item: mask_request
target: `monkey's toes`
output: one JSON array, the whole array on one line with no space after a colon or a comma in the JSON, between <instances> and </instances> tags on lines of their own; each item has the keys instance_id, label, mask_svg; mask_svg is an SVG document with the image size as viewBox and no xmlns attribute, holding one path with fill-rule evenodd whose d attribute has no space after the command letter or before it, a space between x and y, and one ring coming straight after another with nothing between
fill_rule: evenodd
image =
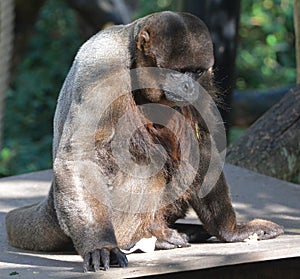
<instances>
[{"instance_id":1,"label":"monkey's toes","mask_svg":"<svg viewBox=\"0 0 300 279\"><path fill-rule=\"evenodd\" d=\"M111 250L111 262L112 264L116 264L120 266L121 267L126 267L128 264L128 260L125 253L124 253L117 247L116 247Z\"/></svg>"}]
</instances>

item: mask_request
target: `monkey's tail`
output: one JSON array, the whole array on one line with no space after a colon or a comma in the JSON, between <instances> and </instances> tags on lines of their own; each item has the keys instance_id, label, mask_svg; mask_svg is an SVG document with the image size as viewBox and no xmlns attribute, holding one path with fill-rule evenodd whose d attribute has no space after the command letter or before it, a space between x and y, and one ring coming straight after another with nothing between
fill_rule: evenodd
<instances>
[{"instance_id":1,"label":"monkey's tail","mask_svg":"<svg viewBox=\"0 0 300 279\"><path fill-rule=\"evenodd\" d=\"M50 197L42 202L16 209L9 212L6 217L6 227L8 242L11 246L28 250L51 251L65 250L73 247L72 242L70 238L66 236L59 226L53 204Z\"/></svg>"}]
</instances>

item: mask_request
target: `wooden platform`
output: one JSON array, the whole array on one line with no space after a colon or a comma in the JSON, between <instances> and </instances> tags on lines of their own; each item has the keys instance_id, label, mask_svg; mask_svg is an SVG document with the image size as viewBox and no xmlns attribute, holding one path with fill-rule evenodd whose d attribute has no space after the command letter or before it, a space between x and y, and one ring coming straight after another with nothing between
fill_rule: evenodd
<instances>
[{"instance_id":1,"label":"wooden platform","mask_svg":"<svg viewBox=\"0 0 300 279\"><path fill-rule=\"evenodd\" d=\"M39 201L45 197L50 186L51 171L45 171L2 179L0 181L0 278L111 278L130 278L146 276L161 278L294 278L300 278L300 186L257 174L234 166L226 165L225 172L231 187L232 197L239 221L249 220L256 217L265 218L276 222L284 226L286 231L285 235L273 240L237 243L211 243L195 244L188 248L175 249L170 251L156 251L149 253L132 254L128 256L129 264L128 268L113 268L105 272L83 274L80 255L66 253L39 253L21 250L8 246L6 239L4 220L6 212L16 207ZM192 212L184 222L198 224L198 220Z\"/></svg>"}]
</instances>

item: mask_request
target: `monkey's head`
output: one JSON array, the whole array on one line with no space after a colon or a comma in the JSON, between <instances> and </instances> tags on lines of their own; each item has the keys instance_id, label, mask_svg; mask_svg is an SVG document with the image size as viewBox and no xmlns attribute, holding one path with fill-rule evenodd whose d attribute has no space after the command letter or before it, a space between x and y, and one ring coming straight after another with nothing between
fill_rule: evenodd
<instances>
[{"instance_id":1,"label":"monkey's head","mask_svg":"<svg viewBox=\"0 0 300 279\"><path fill-rule=\"evenodd\" d=\"M183 90L179 90L180 94L156 89L146 89L141 92L145 98L151 102L162 102L167 101L173 104L177 104L184 103L188 101L193 90L191 82L188 82L191 78L199 82L207 91L212 84L212 67L214 63L213 46L209 31L203 21L193 15L186 13L163 12L149 16L139 32L136 39L137 51L136 67L157 67L175 70L186 75L186 82L181 78ZM171 77L175 82L176 76Z\"/></svg>"}]
</instances>

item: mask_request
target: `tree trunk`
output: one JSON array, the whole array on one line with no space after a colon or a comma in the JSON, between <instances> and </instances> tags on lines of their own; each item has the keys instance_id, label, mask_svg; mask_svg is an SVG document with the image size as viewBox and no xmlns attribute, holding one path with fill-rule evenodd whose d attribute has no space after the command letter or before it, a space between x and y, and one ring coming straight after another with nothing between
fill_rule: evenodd
<instances>
[{"instance_id":1,"label":"tree trunk","mask_svg":"<svg viewBox=\"0 0 300 279\"><path fill-rule=\"evenodd\" d=\"M227 162L239 166L250 169L254 171L288 181L292 181L300 172L300 85L292 89L276 104L254 123L240 139L233 145L229 147L227 155Z\"/></svg>"}]
</instances>

